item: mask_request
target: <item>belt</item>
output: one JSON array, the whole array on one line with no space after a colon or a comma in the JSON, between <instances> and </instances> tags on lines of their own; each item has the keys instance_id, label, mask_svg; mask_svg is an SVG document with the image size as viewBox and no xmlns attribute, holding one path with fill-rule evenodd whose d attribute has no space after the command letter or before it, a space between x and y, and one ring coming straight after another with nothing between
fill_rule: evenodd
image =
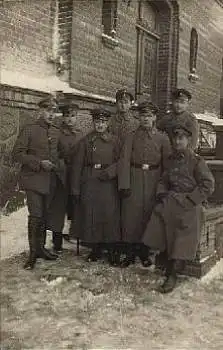
<instances>
[{"instance_id":1,"label":"belt","mask_svg":"<svg viewBox=\"0 0 223 350\"><path fill-rule=\"evenodd\" d=\"M143 164L139 164L131 163L131 166L135 168L139 168L146 171L150 170L154 170L159 168L160 166L160 164L155 165Z\"/></svg>"},{"instance_id":2,"label":"belt","mask_svg":"<svg viewBox=\"0 0 223 350\"><path fill-rule=\"evenodd\" d=\"M97 163L93 164L86 164L85 167L91 167L89 168L100 169L98 170L103 169L104 169L108 167L110 165L106 164Z\"/></svg>"}]
</instances>

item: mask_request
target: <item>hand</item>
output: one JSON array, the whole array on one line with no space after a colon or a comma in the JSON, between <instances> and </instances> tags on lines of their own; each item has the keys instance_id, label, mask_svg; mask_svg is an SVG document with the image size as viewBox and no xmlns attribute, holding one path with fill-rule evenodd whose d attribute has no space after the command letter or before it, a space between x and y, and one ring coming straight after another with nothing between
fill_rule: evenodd
<instances>
[{"instance_id":1,"label":"hand","mask_svg":"<svg viewBox=\"0 0 223 350\"><path fill-rule=\"evenodd\" d=\"M157 203L162 202L163 199L165 198L167 194L165 193L160 193L156 195L156 201Z\"/></svg>"},{"instance_id":2,"label":"hand","mask_svg":"<svg viewBox=\"0 0 223 350\"><path fill-rule=\"evenodd\" d=\"M120 194L121 198L126 198L130 197L132 192L131 189L122 189L121 191L120 189Z\"/></svg>"},{"instance_id":3,"label":"hand","mask_svg":"<svg viewBox=\"0 0 223 350\"><path fill-rule=\"evenodd\" d=\"M47 160L42 160L41 163L41 168L42 166L43 170L47 171L51 171L54 167L55 169L55 166L51 161Z\"/></svg>"},{"instance_id":4,"label":"hand","mask_svg":"<svg viewBox=\"0 0 223 350\"><path fill-rule=\"evenodd\" d=\"M108 173L104 170L102 170L99 175L98 177L100 181L108 181L109 179L109 177Z\"/></svg>"}]
</instances>

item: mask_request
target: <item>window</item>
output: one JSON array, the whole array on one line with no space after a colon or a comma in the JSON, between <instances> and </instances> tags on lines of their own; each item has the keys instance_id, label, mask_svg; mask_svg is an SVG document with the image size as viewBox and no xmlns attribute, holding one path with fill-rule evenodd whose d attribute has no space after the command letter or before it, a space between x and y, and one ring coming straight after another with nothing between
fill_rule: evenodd
<instances>
[{"instance_id":1,"label":"window","mask_svg":"<svg viewBox=\"0 0 223 350\"><path fill-rule=\"evenodd\" d=\"M198 44L198 36L197 32L195 28L192 28L191 32L190 43L190 59L189 63L190 73L196 73L197 58Z\"/></svg>"},{"instance_id":2,"label":"window","mask_svg":"<svg viewBox=\"0 0 223 350\"><path fill-rule=\"evenodd\" d=\"M117 0L103 0L102 15L102 22L104 34L108 35L109 36L114 37L116 33L117 19Z\"/></svg>"}]
</instances>

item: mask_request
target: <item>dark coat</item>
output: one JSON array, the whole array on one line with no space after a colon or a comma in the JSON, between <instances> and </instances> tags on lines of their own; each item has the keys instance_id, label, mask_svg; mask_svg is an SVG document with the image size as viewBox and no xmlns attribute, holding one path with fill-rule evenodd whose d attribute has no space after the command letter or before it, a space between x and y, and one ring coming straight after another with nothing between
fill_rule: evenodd
<instances>
[{"instance_id":1,"label":"dark coat","mask_svg":"<svg viewBox=\"0 0 223 350\"><path fill-rule=\"evenodd\" d=\"M191 151L182 156L177 156L173 154L169 160L169 164L159 184L157 194L165 196L156 206L153 211L151 218L146 228L143 239L143 243L154 249L161 251L168 250L168 258L175 259L190 260L195 257L197 248L199 242L203 213L202 204L214 190L214 179L208 167L203 159Z\"/></svg>"},{"instance_id":2,"label":"dark coat","mask_svg":"<svg viewBox=\"0 0 223 350\"><path fill-rule=\"evenodd\" d=\"M72 194L76 196L80 196L80 202L78 206L78 212L75 216L76 219L73 224L74 236L79 237L84 242L88 243L111 242L117 241L120 236L119 230L120 222L120 214L116 175L117 171L116 163L118 159L119 155L118 145L116 137L110 134L102 135L97 135L94 131L92 133L83 138L78 145L78 148L72 164L73 171L72 172L71 184ZM103 174L106 174L107 180L103 181L98 178ZM94 164L101 164L103 168L99 169L94 168Z\"/></svg>"},{"instance_id":3,"label":"dark coat","mask_svg":"<svg viewBox=\"0 0 223 350\"><path fill-rule=\"evenodd\" d=\"M122 149L118 169L118 174L119 190L127 189L131 189L131 196L122 200L121 213L122 241L132 243L139 243L140 241L154 205L157 185L165 163L165 159L169 156L171 149L168 137L156 130L150 132L140 126L136 131L128 135ZM141 169L143 164L148 164L152 168L147 170Z\"/></svg>"},{"instance_id":4,"label":"dark coat","mask_svg":"<svg viewBox=\"0 0 223 350\"><path fill-rule=\"evenodd\" d=\"M160 120L157 121L157 128L162 131L166 132L171 140L172 140L172 135L173 127L177 120L180 123L184 123L185 119L187 120L189 124L192 131L192 139L191 146L193 150L197 148L198 144L199 132L199 124L195 116L191 113L186 111L187 112L179 113L181 114L176 114L173 112L168 115L163 116Z\"/></svg>"},{"instance_id":5,"label":"dark coat","mask_svg":"<svg viewBox=\"0 0 223 350\"><path fill-rule=\"evenodd\" d=\"M63 151L60 145L59 139L60 137L60 130L54 126L48 126L43 119L40 119L33 124L27 125L22 129L15 144L13 152L13 158L22 165L19 180L21 189L35 191L42 194L49 194L50 188L50 172L44 171L41 167L41 160L51 160L56 166L56 173L58 178L64 186L65 184L66 174L63 156Z\"/></svg>"},{"instance_id":6,"label":"dark coat","mask_svg":"<svg viewBox=\"0 0 223 350\"><path fill-rule=\"evenodd\" d=\"M71 193L70 183L71 167L71 157L76 148L77 144L81 138L81 134L78 130L77 132L71 130L63 124L60 129L60 143L65 158L66 174L66 182L64 187L61 183L58 183L52 200L48 212L48 229L53 231L60 232L63 230L66 213L70 219L72 215L73 210L72 201L69 196Z\"/></svg>"},{"instance_id":7,"label":"dark coat","mask_svg":"<svg viewBox=\"0 0 223 350\"><path fill-rule=\"evenodd\" d=\"M113 116L110 123L110 129L113 134L118 138L119 142L123 143L127 135L135 130L136 130L139 125L139 121L134 117L133 113L129 112L127 116L125 118L117 113L113 115Z\"/></svg>"}]
</instances>

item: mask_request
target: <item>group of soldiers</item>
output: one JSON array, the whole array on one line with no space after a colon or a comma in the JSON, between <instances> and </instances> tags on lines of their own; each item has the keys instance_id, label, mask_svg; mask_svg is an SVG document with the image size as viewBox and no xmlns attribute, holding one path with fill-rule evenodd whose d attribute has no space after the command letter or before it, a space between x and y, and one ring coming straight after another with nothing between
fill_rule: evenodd
<instances>
[{"instance_id":1,"label":"group of soldiers","mask_svg":"<svg viewBox=\"0 0 223 350\"><path fill-rule=\"evenodd\" d=\"M190 260L194 258L199 240L200 228L202 221L202 205L214 189L214 179L204 160L194 152L198 141L198 124L196 118L188 111L191 95L186 89L177 89L172 95L172 112L159 118L159 108L146 98L133 107L134 98L129 91L122 89L116 92L116 114L104 109L95 109L91 111L93 126L92 130L86 135L76 128L79 106L70 99L66 100L59 106L63 116L61 125L55 126L56 113L58 106L56 99L48 98L39 102L39 119L32 124L26 125L21 131L13 151L14 159L21 164L20 187L26 192L29 215L28 220L29 257L25 264L24 269L33 269L38 258L54 261L62 251L63 239L62 233L66 214L71 221L70 235L77 239L91 250L86 260L90 262L100 260L105 252L109 263L114 266L126 267L135 262L137 256L144 267L151 266L150 254L157 253L157 265L164 269L166 278L159 290L163 293L170 292L175 287L177 278L176 262ZM45 248L46 230L52 230L53 252Z\"/></svg>"}]
</instances>

